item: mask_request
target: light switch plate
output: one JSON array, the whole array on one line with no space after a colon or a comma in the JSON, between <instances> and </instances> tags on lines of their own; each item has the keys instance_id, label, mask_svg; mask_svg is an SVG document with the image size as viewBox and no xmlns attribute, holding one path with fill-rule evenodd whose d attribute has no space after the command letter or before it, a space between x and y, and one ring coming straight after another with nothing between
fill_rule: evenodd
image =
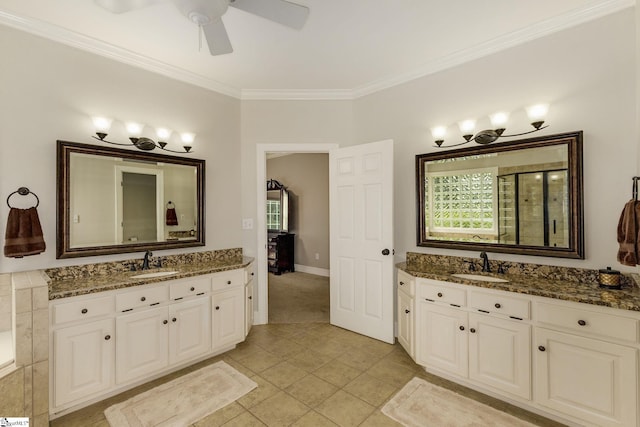
<instances>
[{"instance_id":1,"label":"light switch plate","mask_svg":"<svg viewBox=\"0 0 640 427\"><path fill-rule=\"evenodd\" d=\"M242 227L244 230L248 230L253 229L253 219L251 218L243 218L242 223Z\"/></svg>"}]
</instances>

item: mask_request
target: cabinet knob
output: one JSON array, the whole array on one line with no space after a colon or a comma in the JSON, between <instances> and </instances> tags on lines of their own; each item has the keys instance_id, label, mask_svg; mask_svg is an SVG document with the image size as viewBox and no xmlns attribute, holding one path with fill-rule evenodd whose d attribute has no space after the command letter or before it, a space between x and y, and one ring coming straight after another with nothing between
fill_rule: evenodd
<instances>
[{"instance_id":1,"label":"cabinet knob","mask_svg":"<svg viewBox=\"0 0 640 427\"><path fill-rule=\"evenodd\" d=\"M108 341L109 340L111 339L111 336L109 335L107 335L103 338Z\"/></svg>"},{"instance_id":2,"label":"cabinet knob","mask_svg":"<svg viewBox=\"0 0 640 427\"><path fill-rule=\"evenodd\" d=\"M169 321L165 319L165 321L164 319L162 323L166 325L168 322Z\"/></svg>"},{"instance_id":3,"label":"cabinet knob","mask_svg":"<svg viewBox=\"0 0 640 427\"><path fill-rule=\"evenodd\" d=\"M405 308L405 313L408 314L410 313L410 310L406 309Z\"/></svg>"},{"instance_id":4,"label":"cabinet knob","mask_svg":"<svg viewBox=\"0 0 640 427\"><path fill-rule=\"evenodd\" d=\"M473 333L477 332L476 331L476 329L474 328L470 328L470 332Z\"/></svg>"},{"instance_id":5,"label":"cabinet knob","mask_svg":"<svg viewBox=\"0 0 640 427\"><path fill-rule=\"evenodd\" d=\"M546 351L546 348L544 346L540 345L539 347L538 345L538 350L542 352Z\"/></svg>"},{"instance_id":6,"label":"cabinet knob","mask_svg":"<svg viewBox=\"0 0 640 427\"><path fill-rule=\"evenodd\" d=\"M82 314L86 314L88 311L89 310L85 308L84 307L81 311Z\"/></svg>"},{"instance_id":7,"label":"cabinet knob","mask_svg":"<svg viewBox=\"0 0 640 427\"><path fill-rule=\"evenodd\" d=\"M227 282L228 286L229 285L232 283L229 279Z\"/></svg>"},{"instance_id":8,"label":"cabinet knob","mask_svg":"<svg viewBox=\"0 0 640 427\"><path fill-rule=\"evenodd\" d=\"M578 322L577 322L580 326L584 326L586 325L586 321L584 320L578 320Z\"/></svg>"},{"instance_id":9,"label":"cabinet knob","mask_svg":"<svg viewBox=\"0 0 640 427\"><path fill-rule=\"evenodd\" d=\"M251 276L254 276L256 274L253 272L252 271Z\"/></svg>"},{"instance_id":10,"label":"cabinet knob","mask_svg":"<svg viewBox=\"0 0 640 427\"><path fill-rule=\"evenodd\" d=\"M218 310L221 308L218 306L216 306L215 309Z\"/></svg>"},{"instance_id":11,"label":"cabinet knob","mask_svg":"<svg viewBox=\"0 0 640 427\"><path fill-rule=\"evenodd\" d=\"M459 325L459 329L462 331L466 330L465 329L465 327L461 325L460 327Z\"/></svg>"},{"instance_id":12,"label":"cabinet knob","mask_svg":"<svg viewBox=\"0 0 640 427\"><path fill-rule=\"evenodd\" d=\"M191 287L190 290L191 291L195 291L195 287Z\"/></svg>"},{"instance_id":13,"label":"cabinet knob","mask_svg":"<svg viewBox=\"0 0 640 427\"><path fill-rule=\"evenodd\" d=\"M499 303L495 303L494 305L496 309L497 309L501 308L501 304Z\"/></svg>"},{"instance_id":14,"label":"cabinet knob","mask_svg":"<svg viewBox=\"0 0 640 427\"><path fill-rule=\"evenodd\" d=\"M405 283L401 281L399 283L400 286L403 286Z\"/></svg>"},{"instance_id":15,"label":"cabinet knob","mask_svg":"<svg viewBox=\"0 0 640 427\"><path fill-rule=\"evenodd\" d=\"M172 317L172 322L174 322L174 324L177 320L178 319L174 317L173 319Z\"/></svg>"},{"instance_id":16,"label":"cabinet knob","mask_svg":"<svg viewBox=\"0 0 640 427\"><path fill-rule=\"evenodd\" d=\"M140 301L144 302L145 300L146 302L146 297L142 296L144 297L141 297Z\"/></svg>"},{"instance_id":17,"label":"cabinet knob","mask_svg":"<svg viewBox=\"0 0 640 427\"><path fill-rule=\"evenodd\" d=\"M439 297L443 297L443 294L440 292L438 292L437 295Z\"/></svg>"},{"instance_id":18,"label":"cabinet knob","mask_svg":"<svg viewBox=\"0 0 640 427\"><path fill-rule=\"evenodd\" d=\"M386 256L390 254L390 250L385 248L386 249L382 250L382 255Z\"/></svg>"},{"instance_id":19,"label":"cabinet knob","mask_svg":"<svg viewBox=\"0 0 640 427\"><path fill-rule=\"evenodd\" d=\"M252 296L249 296L248 299L251 300L252 300Z\"/></svg>"}]
</instances>

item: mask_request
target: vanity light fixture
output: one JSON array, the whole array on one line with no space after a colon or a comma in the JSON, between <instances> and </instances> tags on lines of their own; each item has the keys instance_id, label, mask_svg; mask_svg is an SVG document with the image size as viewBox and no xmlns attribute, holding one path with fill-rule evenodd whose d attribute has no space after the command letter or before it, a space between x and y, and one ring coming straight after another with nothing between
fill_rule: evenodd
<instances>
[{"instance_id":1,"label":"vanity light fixture","mask_svg":"<svg viewBox=\"0 0 640 427\"><path fill-rule=\"evenodd\" d=\"M546 115L548 111L548 105L544 104L538 104L526 108L527 114L534 129L530 131L516 134L505 135L506 125L509 117L509 113L503 112L494 113L489 116L493 129L488 129L480 131L474 135L476 121L473 119L462 120L458 125L465 141L460 143L443 146L444 140L447 130L445 126L436 126L431 129L432 135L435 140L436 146L440 148L446 148L458 146L473 142L480 144L488 144L493 142L502 137L511 137L520 136L536 132L545 128L549 125L543 126Z\"/></svg>"},{"instance_id":2,"label":"vanity light fixture","mask_svg":"<svg viewBox=\"0 0 640 427\"><path fill-rule=\"evenodd\" d=\"M110 141L106 139L113 120L105 117L92 117L93 123L96 130L96 136L92 137L106 143L123 146L134 146L139 149L145 151L150 151L156 148L166 151L177 153L183 153L183 151L177 151L166 148L167 144L172 132L171 130L164 128L157 128L156 132L158 139L158 143L147 137L141 136L144 126L143 124L132 122L124 123L129 135L130 143L118 143ZM181 140L183 144L184 152L190 154L195 137L195 133L181 133Z\"/></svg>"}]
</instances>

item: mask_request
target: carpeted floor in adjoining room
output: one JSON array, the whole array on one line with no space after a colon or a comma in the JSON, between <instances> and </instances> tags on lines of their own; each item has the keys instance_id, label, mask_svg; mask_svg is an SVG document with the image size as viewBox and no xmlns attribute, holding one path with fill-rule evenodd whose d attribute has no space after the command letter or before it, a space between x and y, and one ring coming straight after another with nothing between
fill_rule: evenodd
<instances>
[{"instance_id":1,"label":"carpeted floor in adjoining room","mask_svg":"<svg viewBox=\"0 0 640 427\"><path fill-rule=\"evenodd\" d=\"M329 323L330 306L329 285L329 277L300 272L289 272L279 275L269 273L268 284L268 323Z\"/></svg>"}]
</instances>

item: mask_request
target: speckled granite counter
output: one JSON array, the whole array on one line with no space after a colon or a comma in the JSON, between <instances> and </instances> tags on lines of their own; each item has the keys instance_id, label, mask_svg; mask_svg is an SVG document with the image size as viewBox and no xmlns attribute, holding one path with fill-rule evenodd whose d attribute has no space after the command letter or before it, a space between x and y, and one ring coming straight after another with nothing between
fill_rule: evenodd
<instances>
[{"instance_id":1,"label":"speckled granite counter","mask_svg":"<svg viewBox=\"0 0 640 427\"><path fill-rule=\"evenodd\" d=\"M524 264L506 263L505 274L483 273L476 271L472 274L488 275L505 279L509 282L488 282L463 279L451 276L458 273L468 273L468 268L460 258L460 265L446 262L433 262L427 258L435 256L428 255L424 257L407 253L407 261L396 265L401 270L413 276L484 288L493 289L570 301L627 310L640 311L640 289L636 286L631 277L624 277L622 290L609 290L599 287L596 279L592 279L592 270L585 270L581 274L574 269L568 269L569 278L560 272L561 267L539 266L542 272L534 273L536 265L532 264ZM555 274L546 276L542 273L552 270ZM513 270L521 270L521 275Z\"/></svg>"},{"instance_id":2,"label":"speckled granite counter","mask_svg":"<svg viewBox=\"0 0 640 427\"><path fill-rule=\"evenodd\" d=\"M231 253L225 252L224 256L190 256L186 255L167 257L163 268L154 268L143 271L128 271L128 262L95 264L90 266L72 267L63 269L47 270L46 274L52 279L49 285L49 300L64 298L136 286L165 281L185 278L225 271L244 268L252 262L254 258L242 256L236 252ZM136 278L131 276L162 271L177 271L177 273L165 276L150 278Z\"/></svg>"}]
</instances>

